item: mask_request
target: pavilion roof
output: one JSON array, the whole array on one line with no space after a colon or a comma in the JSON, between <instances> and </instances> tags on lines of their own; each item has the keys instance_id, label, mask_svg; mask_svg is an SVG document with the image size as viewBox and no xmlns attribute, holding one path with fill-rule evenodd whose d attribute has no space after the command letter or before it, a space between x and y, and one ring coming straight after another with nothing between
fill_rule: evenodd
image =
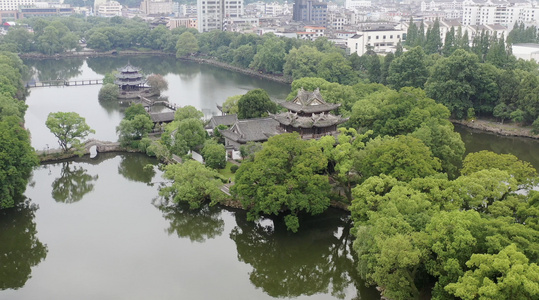
<instances>
[{"instance_id":1,"label":"pavilion roof","mask_svg":"<svg viewBox=\"0 0 539 300\"><path fill-rule=\"evenodd\" d=\"M315 113L328 112L338 108L341 104L333 104L325 102L318 88L312 92L306 91L302 88L300 88L296 97L293 101L288 101L280 102L279 104L284 107L293 112L308 113Z\"/></svg>"},{"instance_id":2,"label":"pavilion roof","mask_svg":"<svg viewBox=\"0 0 539 300\"><path fill-rule=\"evenodd\" d=\"M117 69L119 72L124 73L130 73L139 72L140 70L140 69L134 66L132 66L128 61L127 65L121 68Z\"/></svg>"},{"instance_id":3,"label":"pavilion roof","mask_svg":"<svg viewBox=\"0 0 539 300\"><path fill-rule=\"evenodd\" d=\"M345 122L350 118L342 118L340 115L338 116L331 114L327 114L323 112L319 114L314 114L311 116L302 116L292 112L283 113L271 115L276 121L283 125L290 126L297 128L310 128L315 127L322 128L340 124Z\"/></svg>"}]
</instances>

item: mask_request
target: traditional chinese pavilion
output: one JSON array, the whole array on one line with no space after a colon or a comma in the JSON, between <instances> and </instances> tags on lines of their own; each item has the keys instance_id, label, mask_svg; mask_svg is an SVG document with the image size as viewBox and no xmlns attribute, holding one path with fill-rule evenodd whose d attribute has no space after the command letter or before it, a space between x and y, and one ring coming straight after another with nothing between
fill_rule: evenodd
<instances>
[{"instance_id":1,"label":"traditional chinese pavilion","mask_svg":"<svg viewBox=\"0 0 539 300\"><path fill-rule=\"evenodd\" d=\"M302 87L293 101L287 101L279 103L289 111L287 112L270 115L279 123L280 128L286 132L298 132L302 138L310 139L311 138L318 138L325 135L332 135L337 134L337 126L342 123L346 122L349 118L343 118L339 115L335 115L330 112L338 108L341 104L333 104L325 102L322 97L318 88L314 92L305 91Z\"/></svg>"},{"instance_id":2,"label":"traditional chinese pavilion","mask_svg":"<svg viewBox=\"0 0 539 300\"><path fill-rule=\"evenodd\" d=\"M118 69L118 73L115 75L116 79L114 83L118 85L121 91L137 91L142 88L143 88L146 81L146 79L144 75L140 73L140 69L133 66L128 62L128 64L122 68Z\"/></svg>"}]
</instances>

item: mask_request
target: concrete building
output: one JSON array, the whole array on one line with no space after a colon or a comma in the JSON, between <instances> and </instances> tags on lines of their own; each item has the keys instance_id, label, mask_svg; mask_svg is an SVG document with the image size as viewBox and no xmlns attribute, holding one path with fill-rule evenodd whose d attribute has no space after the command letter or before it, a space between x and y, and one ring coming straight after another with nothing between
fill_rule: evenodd
<instances>
[{"instance_id":1,"label":"concrete building","mask_svg":"<svg viewBox=\"0 0 539 300\"><path fill-rule=\"evenodd\" d=\"M35 6L35 0L0 0L0 11L17 11L21 7L31 7Z\"/></svg>"},{"instance_id":2,"label":"concrete building","mask_svg":"<svg viewBox=\"0 0 539 300\"><path fill-rule=\"evenodd\" d=\"M197 0L198 31L205 32L215 30L227 30L228 19L241 17L243 14L243 0Z\"/></svg>"},{"instance_id":3,"label":"concrete building","mask_svg":"<svg viewBox=\"0 0 539 300\"><path fill-rule=\"evenodd\" d=\"M315 0L296 0L293 7L293 20L298 22L302 22L306 24L312 24L326 26L328 18L327 19L328 9L328 4L324 2L320 2Z\"/></svg>"},{"instance_id":4,"label":"concrete building","mask_svg":"<svg viewBox=\"0 0 539 300\"><path fill-rule=\"evenodd\" d=\"M171 15L173 12L173 5L172 0L143 0L140 5L140 9L142 13L143 13L150 16L165 15Z\"/></svg>"},{"instance_id":5,"label":"concrete building","mask_svg":"<svg viewBox=\"0 0 539 300\"><path fill-rule=\"evenodd\" d=\"M372 1L368 0L346 0L345 5L345 9L354 10L362 10L366 8L370 8L372 5Z\"/></svg>"},{"instance_id":6,"label":"concrete building","mask_svg":"<svg viewBox=\"0 0 539 300\"><path fill-rule=\"evenodd\" d=\"M404 37L407 31L402 28L403 27L387 25L372 25L361 30L347 40L347 48L350 54L355 53L359 56L363 55L369 48L378 53L383 54L396 51L397 42L404 42Z\"/></svg>"},{"instance_id":7,"label":"concrete building","mask_svg":"<svg viewBox=\"0 0 539 300\"><path fill-rule=\"evenodd\" d=\"M304 27L305 31L297 32L297 38L300 39L309 40L313 41L320 37L324 37L325 27L315 26L306 26Z\"/></svg>"},{"instance_id":8,"label":"concrete building","mask_svg":"<svg viewBox=\"0 0 539 300\"><path fill-rule=\"evenodd\" d=\"M535 61L539 61L539 44L536 44L527 43L523 44L516 44L512 45L512 52L514 56L518 59L519 58L526 60L530 60L534 59Z\"/></svg>"},{"instance_id":9,"label":"concrete building","mask_svg":"<svg viewBox=\"0 0 539 300\"><path fill-rule=\"evenodd\" d=\"M197 18L187 17L177 17L179 18L175 18L168 20L168 22L167 27L172 30L172 29L179 28L193 28L198 29L198 25Z\"/></svg>"},{"instance_id":10,"label":"concrete building","mask_svg":"<svg viewBox=\"0 0 539 300\"><path fill-rule=\"evenodd\" d=\"M98 10L96 12L98 16L104 17L108 17L121 16L122 14L122 6L119 2L115 1L107 1L107 2L98 6Z\"/></svg>"}]
</instances>

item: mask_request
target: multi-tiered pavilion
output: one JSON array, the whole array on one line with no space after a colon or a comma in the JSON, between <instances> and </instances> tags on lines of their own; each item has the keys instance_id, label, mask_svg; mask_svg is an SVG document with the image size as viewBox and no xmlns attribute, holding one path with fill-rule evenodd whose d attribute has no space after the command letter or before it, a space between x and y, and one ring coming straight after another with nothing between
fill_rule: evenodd
<instances>
[{"instance_id":1,"label":"multi-tiered pavilion","mask_svg":"<svg viewBox=\"0 0 539 300\"><path fill-rule=\"evenodd\" d=\"M133 91L138 91L143 88L146 81L145 76L141 73L139 68L132 66L128 61L128 64L122 68L118 69L118 73L115 75L116 79L114 83L118 85L120 89L120 91L124 91L128 92Z\"/></svg>"},{"instance_id":2,"label":"multi-tiered pavilion","mask_svg":"<svg viewBox=\"0 0 539 300\"><path fill-rule=\"evenodd\" d=\"M283 132L298 132L303 139L318 138L325 135L334 135L338 133L337 126L342 123L346 122L349 118L343 118L339 115L332 114L332 111L338 109L341 104L334 104L325 102L318 88L314 92L305 91L302 87L293 101L287 101L278 103L289 111L271 115L278 123Z\"/></svg>"}]
</instances>

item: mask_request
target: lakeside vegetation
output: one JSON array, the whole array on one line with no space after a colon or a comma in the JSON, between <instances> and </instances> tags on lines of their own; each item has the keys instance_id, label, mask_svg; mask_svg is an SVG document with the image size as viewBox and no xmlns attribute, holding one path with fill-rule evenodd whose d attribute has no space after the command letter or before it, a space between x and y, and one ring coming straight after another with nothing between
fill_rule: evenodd
<instances>
[{"instance_id":1,"label":"lakeside vegetation","mask_svg":"<svg viewBox=\"0 0 539 300\"><path fill-rule=\"evenodd\" d=\"M261 37L220 32L204 34L194 34L200 52L226 62L295 78L289 99L302 87L309 91L319 88L326 101L341 104L339 113L351 118L336 137L328 136L319 140L305 141L296 134L285 134L273 137L251 153L238 169L231 192L248 212L251 220L270 215L282 216L289 230L299 231L302 215L323 213L333 199L350 205L356 239L353 246L358 256L357 266L363 278L382 289L383 295L393 299L416 299L431 288L434 299L461 299L495 298L535 299L539 294L539 221L539 193L532 190L538 179L536 169L512 156L483 152L469 154L463 159L464 145L449 121L449 117L492 116L504 95L503 105L515 107L508 117L520 122L533 123L536 116L537 64L513 60L507 52L508 66L497 67L466 49L455 49L453 53L425 54L427 46L396 54L391 64L372 53L359 57L345 57L341 51L325 40L310 42L277 38L272 35ZM218 142L209 142L201 120L201 113L192 107L181 108L158 142L148 140L148 114L134 105L118 128L123 143L161 158L174 154L186 157L190 151L204 149L207 157L225 157ZM17 180L14 184L0 179L3 190L13 197L22 193L35 160L26 132L21 126L25 108L20 75L23 65L14 54L6 53L2 69L9 70L2 94L1 120L2 134L13 131L19 136L0 139L1 149L10 160L2 161L2 172ZM177 201L187 201L192 208L200 207L204 202L219 203L223 194L217 189L222 182L213 168L191 162L166 166L165 177L175 182L160 193ZM112 32L128 22L136 34L137 27L127 19L93 20L97 24L88 34ZM179 31L167 33L162 45L169 47L157 50L177 52L182 45ZM60 18L43 27L41 37L69 20L75 24L85 24L83 19ZM268 108L263 105L255 112L246 109L240 96L237 102L238 110L247 117L258 116ZM15 174L3 164L20 162L22 174ZM135 37L153 37L164 30L158 28ZM0 47L19 47L6 36ZM37 44L37 50L53 52L63 47L45 48L45 44ZM250 61L244 58L240 53L254 53ZM509 85L506 80L520 79L516 86ZM510 117L520 109L522 119ZM180 52L180 56L192 53L190 49ZM140 41L128 47L147 45ZM39 19L38 25L50 20Z\"/></svg>"}]
</instances>

